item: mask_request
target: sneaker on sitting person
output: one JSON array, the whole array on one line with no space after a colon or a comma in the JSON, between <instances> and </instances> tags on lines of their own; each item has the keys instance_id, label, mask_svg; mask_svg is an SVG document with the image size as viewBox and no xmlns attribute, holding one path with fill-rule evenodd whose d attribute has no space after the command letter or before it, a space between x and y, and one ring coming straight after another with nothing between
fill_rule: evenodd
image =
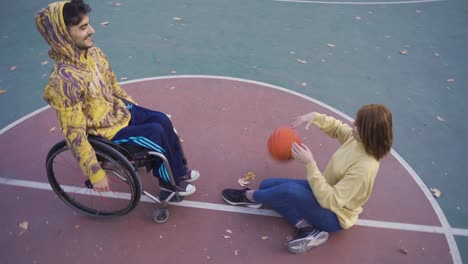
<instances>
[{"instance_id":1,"label":"sneaker on sitting person","mask_svg":"<svg viewBox=\"0 0 468 264\"><path fill-rule=\"evenodd\" d=\"M250 208L259 208L263 205L261 203L257 203L250 201L246 196L246 192L251 189L247 188L246 188L242 190L232 189L224 189L222 192L222 197L228 204L235 205L244 205Z\"/></svg>"},{"instance_id":2,"label":"sneaker on sitting person","mask_svg":"<svg viewBox=\"0 0 468 264\"><path fill-rule=\"evenodd\" d=\"M195 170L187 170L186 174L180 178L180 180L189 183L194 182L196 180L200 177L200 175L199 171Z\"/></svg>"},{"instance_id":3,"label":"sneaker on sitting person","mask_svg":"<svg viewBox=\"0 0 468 264\"><path fill-rule=\"evenodd\" d=\"M192 194L196 191L196 187L195 186L184 181L180 181L179 185L175 185L175 188L173 187L168 183L162 180L159 180L160 188L163 190L173 192L175 191L178 192L178 195L183 196L187 196Z\"/></svg>"},{"instance_id":4,"label":"sneaker on sitting person","mask_svg":"<svg viewBox=\"0 0 468 264\"><path fill-rule=\"evenodd\" d=\"M304 253L310 249L324 244L328 240L329 236L328 232L326 232L312 226L300 228L296 237L289 241L287 245L288 251L295 254L299 254Z\"/></svg>"}]
</instances>

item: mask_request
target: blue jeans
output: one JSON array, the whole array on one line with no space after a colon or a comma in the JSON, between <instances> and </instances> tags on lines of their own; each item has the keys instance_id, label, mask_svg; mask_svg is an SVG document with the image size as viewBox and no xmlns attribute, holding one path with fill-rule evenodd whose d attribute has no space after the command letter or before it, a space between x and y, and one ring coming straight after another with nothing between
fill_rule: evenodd
<instances>
[{"instance_id":1,"label":"blue jeans","mask_svg":"<svg viewBox=\"0 0 468 264\"><path fill-rule=\"evenodd\" d=\"M281 215L291 224L295 226L301 219L305 219L310 224L324 231L331 232L336 232L342 229L335 213L328 209L322 208L317 201L313 193L307 180L288 179L276 178L270 178L262 181L258 190L253 193L254 202L262 203L271 207Z\"/></svg>"}]
</instances>

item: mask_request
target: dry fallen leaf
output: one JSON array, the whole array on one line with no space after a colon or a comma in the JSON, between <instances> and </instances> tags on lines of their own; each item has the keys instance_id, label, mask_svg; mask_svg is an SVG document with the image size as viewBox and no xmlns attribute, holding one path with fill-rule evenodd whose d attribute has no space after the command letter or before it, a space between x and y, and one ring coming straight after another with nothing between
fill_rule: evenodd
<instances>
[{"instance_id":1,"label":"dry fallen leaf","mask_svg":"<svg viewBox=\"0 0 468 264\"><path fill-rule=\"evenodd\" d=\"M361 20L361 17L357 16L354 18L357 20Z\"/></svg>"},{"instance_id":2,"label":"dry fallen leaf","mask_svg":"<svg viewBox=\"0 0 468 264\"><path fill-rule=\"evenodd\" d=\"M176 71L174 70L170 72L172 73L170 74L176 74Z\"/></svg>"},{"instance_id":3,"label":"dry fallen leaf","mask_svg":"<svg viewBox=\"0 0 468 264\"><path fill-rule=\"evenodd\" d=\"M6 92L6 90L0 88L0 94L2 94Z\"/></svg>"},{"instance_id":4,"label":"dry fallen leaf","mask_svg":"<svg viewBox=\"0 0 468 264\"><path fill-rule=\"evenodd\" d=\"M182 20L182 18L178 17L174 17L173 20L178 21Z\"/></svg>"},{"instance_id":5,"label":"dry fallen leaf","mask_svg":"<svg viewBox=\"0 0 468 264\"><path fill-rule=\"evenodd\" d=\"M56 129L56 127L52 127L49 131L50 132L54 132Z\"/></svg>"},{"instance_id":6,"label":"dry fallen leaf","mask_svg":"<svg viewBox=\"0 0 468 264\"><path fill-rule=\"evenodd\" d=\"M238 181L239 185L243 187L249 184L251 182L246 181L242 178L238 179Z\"/></svg>"},{"instance_id":7,"label":"dry fallen leaf","mask_svg":"<svg viewBox=\"0 0 468 264\"><path fill-rule=\"evenodd\" d=\"M404 247L400 247L399 249L400 253L404 254L405 255L409 254L408 253L408 252Z\"/></svg>"},{"instance_id":8,"label":"dry fallen leaf","mask_svg":"<svg viewBox=\"0 0 468 264\"><path fill-rule=\"evenodd\" d=\"M264 240L268 239L270 237L268 236L262 236L261 239Z\"/></svg>"},{"instance_id":9,"label":"dry fallen leaf","mask_svg":"<svg viewBox=\"0 0 468 264\"><path fill-rule=\"evenodd\" d=\"M452 78L449 79L447 79L447 82L454 82L456 80Z\"/></svg>"},{"instance_id":10,"label":"dry fallen leaf","mask_svg":"<svg viewBox=\"0 0 468 264\"><path fill-rule=\"evenodd\" d=\"M239 251L240 250L235 250L234 253L236 255L238 255Z\"/></svg>"},{"instance_id":11,"label":"dry fallen leaf","mask_svg":"<svg viewBox=\"0 0 468 264\"><path fill-rule=\"evenodd\" d=\"M307 86L307 83L304 82L300 84L303 86Z\"/></svg>"},{"instance_id":12,"label":"dry fallen leaf","mask_svg":"<svg viewBox=\"0 0 468 264\"><path fill-rule=\"evenodd\" d=\"M295 54L295 52L294 51L290 51L290 54Z\"/></svg>"},{"instance_id":13,"label":"dry fallen leaf","mask_svg":"<svg viewBox=\"0 0 468 264\"><path fill-rule=\"evenodd\" d=\"M408 55L408 51L406 50L402 50L401 49L400 54L404 55Z\"/></svg>"},{"instance_id":14,"label":"dry fallen leaf","mask_svg":"<svg viewBox=\"0 0 468 264\"><path fill-rule=\"evenodd\" d=\"M439 57L441 55L438 53L434 53L432 54L436 57Z\"/></svg>"},{"instance_id":15,"label":"dry fallen leaf","mask_svg":"<svg viewBox=\"0 0 468 264\"><path fill-rule=\"evenodd\" d=\"M400 240L399 245L399 252L405 255L409 254L408 253L407 249L403 246L403 242L404 241Z\"/></svg>"},{"instance_id":16,"label":"dry fallen leaf","mask_svg":"<svg viewBox=\"0 0 468 264\"><path fill-rule=\"evenodd\" d=\"M221 235L225 238L223 239L229 239L231 237L227 235Z\"/></svg>"},{"instance_id":17,"label":"dry fallen leaf","mask_svg":"<svg viewBox=\"0 0 468 264\"><path fill-rule=\"evenodd\" d=\"M298 62L303 64L307 64L307 61L306 60L298 59L297 60Z\"/></svg>"},{"instance_id":18,"label":"dry fallen leaf","mask_svg":"<svg viewBox=\"0 0 468 264\"><path fill-rule=\"evenodd\" d=\"M335 45L333 44L327 44L328 47L335 47Z\"/></svg>"},{"instance_id":19,"label":"dry fallen leaf","mask_svg":"<svg viewBox=\"0 0 468 264\"><path fill-rule=\"evenodd\" d=\"M100 23L102 26L106 26L110 23L108 21L105 21Z\"/></svg>"},{"instance_id":20,"label":"dry fallen leaf","mask_svg":"<svg viewBox=\"0 0 468 264\"><path fill-rule=\"evenodd\" d=\"M12 71L16 69L16 66L11 66L13 67L10 67L11 72Z\"/></svg>"},{"instance_id":21,"label":"dry fallen leaf","mask_svg":"<svg viewBox=\"0 0 468 264\"><path fill-rule=\"evenodd\" d=\"M121 77L120 80L125 81L123 80L128 80L128 77Z\"/></svg>"},{"instance_id":22,"label":"dry fallen leaf","mask_svg":"<svg viewBox=\"0 0 468 264\"><path fill-rule=\"evenodd\" d=\"M21 235L28 230L28 221L23 221L21 222L20 222L19 226L21 230L20 234L18 235Z\"/></svg>"},{"instance_id":23,"label":"dry fallen leaf","mask_svg":"<svg viewBox=\"0 0 468 264\"><path fill-rule=\"evenodd\" d=\"M416 13L421 13L423 11L419 10L416 10Z\"/></svg>"},{"instance_id":24,"label":"dry fallen leaf","mask_svg":"<svg viewBox=\"0 0 468 264\"><path fill-rule=\"evenodd\" d=\"M246 181L253 180L255 180L256 175L255 174L253 171L249 171L248 173L244 175L243 179Z\"/></svg>"},{"instance_id":25,"label":"dry fallen leaf","mask_svg":"<svg viewBox=\"0 0 468 264\"><path fill-rule=\"evenodd\" d=\"M439 116L437 116L437 119L442 122L446 121L445 120L445 119Z\"/></svg>"},{"instance_id":26,"label":"dry fallen leaf","mask_svg":"<svg viewBox=\"0 0 468 264\"><path fill-rule=\"evenodd\" d=\"M239 183L239 185L243 187L250 183L251 182L245 181L243 180L245 179L239 178L241 179L237 180L237 183Z\"/></svg>"},{"instance_id":27,"label":"dry fallen leaf","mask_svg":"<svg viewBox=\"0 0 468 264\"><path fill-rule=\"evenodd\" d=\"M43 61L42 60L41 65L45 65L49 63L49 61Z\"/></svg>"},{"instance_id":28,"label":"dry fallen leaf","mask_svg":"<svg viewBox=\"0 0 468 264\"><path fill-rule=\"evenodd\" d=\"M232 234L232 231L229 229L227 229L226 232Z\"/></svg>"},{"instance_id":29,"label":"dry fallen leaf","mask_svg":"<svg viewBox=\"0 0 468 264\"><path fill-rule=\"evenodd\" d=\"M432 188L429 190L431 190L434 197L439 198L441 195L441 191L436 188Z\"/></svg>"},{"instance_id":30,"label":"dry fallen leaf","mask_svg":"<svg viewBox=\"0 0 468 264\"><path fill-rule=\"evenodd\" d=\"M121 6L121 3L117 2L112 5L116 6Z\"/></svg>"}]
</instances>

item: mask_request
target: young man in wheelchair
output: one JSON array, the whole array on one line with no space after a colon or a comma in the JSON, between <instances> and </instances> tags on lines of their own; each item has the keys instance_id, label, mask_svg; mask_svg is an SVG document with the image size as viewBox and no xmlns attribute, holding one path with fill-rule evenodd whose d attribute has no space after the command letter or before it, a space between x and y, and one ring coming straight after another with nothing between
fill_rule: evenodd
<instances>
[{"instance_id":1,"label":"young man in wheelchair","mask_svg":"<svg viewBox=\"0 0 468 264\"><path fill-rule=\"evenodd\" d=\"M99 48L94 47L92 37L95 31L90 24L87 14L91 11L90 7L81 0L73 0L69 2L56 2L49 5L36 14L36 24L39 32L50 46L49 55L55 62L49 81L45 88L43 96L47 103L55 109L60 126L68 146L79 163L82 170L89 178L96 191L109 191L112 187L105 172L97 159L94 151L88 140L87 135L99 136L113 141L118 144L124 143L142 147L162 154L168 159L177 190L180 196L186 196L195 192L196 188L191 183L200 176L199 171L186 169L180 142L167 115L161 112L149 110L139 106L121 89L105 55ZM157 177L162 187L170 188L170 179L167 169L161 159L157 158L153 167L153 175Z\"/></svg>"}]
</instances>

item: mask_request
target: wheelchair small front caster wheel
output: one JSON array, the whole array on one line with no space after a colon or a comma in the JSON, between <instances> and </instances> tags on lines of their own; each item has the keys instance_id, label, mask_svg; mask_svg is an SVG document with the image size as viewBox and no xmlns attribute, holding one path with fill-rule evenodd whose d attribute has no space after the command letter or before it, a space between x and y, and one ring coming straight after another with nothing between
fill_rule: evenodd
<instances>
[{"instance_id":1,"label":"wheelchair small front caster wheel","mask_svg":"<svg viewBox=\"0 0 468 264\"><path fill-rule=\"evenodd\" d=\"M157 209L153 214L153 218L155 222L160 224L166 222L168 220L169 216L169 211L166 209Z\"/></svg>"}]
</instances>

